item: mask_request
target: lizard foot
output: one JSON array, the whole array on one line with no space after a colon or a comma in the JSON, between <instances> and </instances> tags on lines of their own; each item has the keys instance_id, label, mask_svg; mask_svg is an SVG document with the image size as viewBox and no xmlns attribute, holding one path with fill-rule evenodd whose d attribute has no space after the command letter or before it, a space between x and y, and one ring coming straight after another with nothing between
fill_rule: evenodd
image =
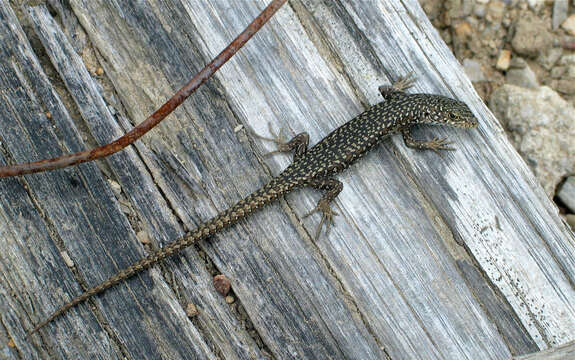
<instances>
[{"instance_id":1,"label":"lizard foot","mask_svg":"<svg viewBox=\"0 0 575 360\"><path fill-rule=\"evenodd\" d=\"M323 226L325 223L325 233L327 237L331 227L335 226L334 217L340 214L331 209L329 203L320 201L316 207L302 217L305 218L317 212L322 212L322 218L317 228L315 236L315 241L318 240Z\"/></svg>"},{"instance_id":2,"label":"lizard foot","mask_svg":"<svg viewBox=\"0 0 575 360\"><path fill-rule=\"evenodd\" d=\"M381 85L378 89L381 94L386 100L394 94L401 93L410 88L411 88L416 80L416 78L412 71L406 75L400 77L390 85Z\"/></svg>"},{"instance_id":3,"label":"lizard foot","mask_svg":"<svg viewBox=\"0 0 575 360\"><path fill-rule=\"evenodd\" d=\"M253 129L249 128L249 132L254 136L263 140L273 142L277 145L277 150L266 153L262 156L267 157L279 153L290 151L287 147L287 142L285 137L283 133L284 129L285 128L281 127L278 134L274 131L270 122L268 122L268 130L272 137L266 137L256 133Z\"/></svg>"},{"instance_id":4,"label":"lizard foot","mask_svg":"<svg viewBox=\"0 0 575 360\"><path fill-rule=\"evenodd\" d=\"M449 146L453 142L447 141L447 138L434 138L433 140L427 141L422 144L424 149L427 149L432 150L437 153L439 153L439 150L448 150L453 151L457 150L453 147Z\"/></svg>"},{"instance_id":5,"label":"lizard foot","mask_svg":"<svg viewBox=\"0 0 575 360\"><path fill-rule=\"evenodd\" d=\"M407 75L399 77L393 84L392 86L395 90L400 91L404 91L412 87L417 78L416 77L413 72L411 72L407 74Z\"/></svg>"}]
</instances>

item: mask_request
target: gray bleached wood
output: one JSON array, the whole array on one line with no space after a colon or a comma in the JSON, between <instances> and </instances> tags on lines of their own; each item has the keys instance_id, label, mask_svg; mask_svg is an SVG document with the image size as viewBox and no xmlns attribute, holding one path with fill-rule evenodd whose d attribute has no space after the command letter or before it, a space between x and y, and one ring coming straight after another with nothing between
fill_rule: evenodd
<instances>
[{"instance_id":1,"label":"gray bleached wood","mask_svg":"<svg viewBox=\"0 0 575 360\"><path fill-rule=\"evenodd\" d=\"M317 192L303 190L200 245L221 272L231 279L233 289L265 346L275 357L420 358L485 358L504 359L569 341L573 333L573 245L554 208L477 97L447 48L442 44L415 1L326 2L291 1L212 80L130 152L105 161L126 192L135 191L130 200L138 218L156 243L165 244L182 231L178 221L191 228L261 186L270 177L258 155L272 148L233 130L241 123L265 134L269 120L276 129L283 125L292 133L309 131L313 143L378 99L377 87L412 70L418 75L417 91L450 94L469 103L480 117L481 127L474 132L450 129L427 129L420 135L429 138L438 133L455 141L458 151L440 156L408 150L395 138L340 176L345 188L336 203L340 213L335 230L315 243L310 240L318 218L300 219L316 203ZM228 43L267 2L188 1L104 2L74 0L71 7L97 50L122 107L133 123L140 121ZM96 298L97 315L112 325L104 333L85 304L51 325L43 339L54 348L54 358L72 357L72 352L139 357L150 338L162 344L154 350L166 354L186 347L200 356L212 357L206 346L225 357L242 357L251 350L260 353L250 340L242 353L243 339L249 339L248 329L237 327L211 288L197 250L191 249L166 264L178 285L171 287L153 270ZM122 213L104 227L66 231L64 235L46 237L40 229L30 236L42 247L54 248L48 261L63 276L52 279L46 269L37 275L0 257L11 287L0 295L20 290L18 278L66 287L61 292L46 290L40 302L35 291L10 300L10 334L25 351L42 351L42 344L29 345L22 337L26 311L37 319L80 290L58 253L61 248L71 254L81 278L91 285L113 272L115 262L125 266L143 253ZM95 139L103 142L127 129L126 121L105 115L105 104L77 105ZM101 187L110 207L115 201L97 168L92 164L41 176L65 190L70 187L62 176L90 171L81 178ZM38 209L49 208L54 199L40 183L25 177L33 196L28 205L38 229L47 226ZM173 293L181 285L183 296L215 308L197 323L183 322L182 309ZM50 148L76 137L72 120L55 112L56 134L64 134L64 140L52 136L41 145ZM20 161L45 157L37 154L21 154L15 139L11 145L2 134L5 152ZM39 33L55 27L44 10L30 11ZM54 60L65 49L65 40L47 36L44 45ZM163 339L163 329L145 329L138 317L170 328L184 338ZM68 84L73 99L98 101L98 87L82 92ZM94 209L94 202L79 190L69 195L80 209ZM286 166L289 158L280 156L265 161L275 174ZM15 216L6 216L15 240L25 236ZM61 60L60 78L74 80L65 66L80 67L73 59ZM65 329L83 330L87 340L59 338ZM108 242L100 251L88 248L96 236L106 236ZM10 106L26 109L34 104L13 99ZM2 199L3 214L16 202L11 197ZM50 224L62 221L55 212L46 214ZM89 340L97 335L107 346ZM20 245L12 252L25 255ZM19 182L12 180L8 185L17 189ZM101 116L91 116L90 111L104 112ZM144 192L153 192L147 204ZM135 293L138 301L122 293ZM147 304L135 311L140 300ZM84 325L79 319L93 319Z\"/></svg>"},{"instance_id":2,"label":"gray bleached wood","mask_svg":"<svg viewBox=\"0 0 575 360\"><path fill-rule=\"evenodd\" d=\"M34 24L36 32L77 106L92 134L99 143L109 143L124 133L126 126L122 130L110 112L100 92L100 88L90 75L81 59L44 6L30 7L30 17ZM157 190L152 178L146 168L158 168L158 164L149 157L143 157L145 164L132 148L122 152L110 157L107 161L116 178L121 184L124 194L130 197L131 204L136 207L136 212L142 220L141 222L153 239L163 244L183 235L181 228L165 200ZM166 267L171 268L179 267L179 271L186 275L181 277L186 282L184 299L193 298L194 302L203 311L198 317L203 327L210 328L210 340L217 343L228 354L236 353L239 358L248 358L259 351L257 347L245 333L236 331L240 326L239 322L230 314L224 301L211 291L213 287L210 275L202 267L198 267L202 262L195 252L190 252L191 262L184 264L180 262L168 261ZM145 154L149 150L137 143L138 151ZM214 319L218 319L217 324L222 324L222 328L209 325Z\"/></svg>"},{"instance_id":3,"label":"gray bleached wood","mask_svg":"<svg viewBox=\"0 0 575 360\"><path fill-rule=\"evenodd\" d=\"M58 252L66 250L78 269L84 269L79 277L88 283L98 282L142 256L143 252L127 219L121 212L108 184L95 164L85 164L75 168L18 179L2 179L2 213L8 225L6 243L13 251L2 257L2 265L7 281L1 283L8 293L19 295L17 303L1 311L14 343L23 358L38 358L44 356L55 358L73 358L94 356L102 358L123 358L123 352L139 358L157 357L185 358L190 349L203 356L210 356L211 350L188 321L182 309L178 307L173 292L155 271L140 275L129 287L122 286L115 289L113 297L96 299L92 302L105 311L93 314L87 306L74 310L43 338L27 339L24 331L72 295L80 291L80 286ZM59 155L64 151L78 151L84 147L73 122L35 57L11 9L2 2L0 8L2 19L2 107L4 111L1 120L3 150L13 162L22 162L28 159ZM187 343L185 348L176 345Z\"/></svg>"},{"instance_id":4,"label":"gray bleached wood","mask_svg":"<svg viewBox=\"0 0 575 360\"><path fill-rule=\"evenodd\" d=\"M559 347L546 350L534 353L515 357L511 360L556 360L575 359L575 342L571 342L566 344Z\"/></svg>"}]
</instances>

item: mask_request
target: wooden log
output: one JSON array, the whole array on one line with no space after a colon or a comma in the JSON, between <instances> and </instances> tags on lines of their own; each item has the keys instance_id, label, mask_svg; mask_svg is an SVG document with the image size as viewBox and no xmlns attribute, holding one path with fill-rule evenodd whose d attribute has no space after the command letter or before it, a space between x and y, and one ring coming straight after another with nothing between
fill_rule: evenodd
<instances>
[{"instance_id":1,"label":"wooden log","mask_svg":"<svg viewBox=\"0 0 575 360\"><path fill-rule=\"evenodd\" d=\"M246 358L272 356L276 358L483 358L504 359L569 342L575 336L573 235L562 224L553 205L505 137L502 129L478 98L459 66L424 16L416 1L343 2L304 0L290 2L210 81L162 124L131 149L96 164L0 181L1 245L10 255L0 256L2 324L21 357L181 358L198 357ZM186 1L119 2L71 0L71 7L51 1L63 30L44 7L31 7L27 14L73 104L67 109L42 69L8 5L0 3L1 108L6 109L0 117L2 162L23 162L87 148L81 133L98 143L109 142L149 114L228 43L265 6L266 2ZM377 87L411 71L419 77L415 91L447 94L467 102L480 119L480 128L472 131L438 128L421 130L421 137L448 136L459 150L440 155L407 149L399 138L391 139L339 177L345 188L336 202L337 227L314 243L312 238L319 218L301 218L317 202L317 192L302 190L207 241L74 309L29 340L24 332L87 285L94 285L147 252L134 235L144 230L156 246L163 246L261 186L290 162L288 156L262 157L272 146L244 132L248 126L265 135L268 121L292 134L307 131L313 143L379 99ZM211 276L221 272L231 279L235 303L229 306L211 285ZM94 47L105 76L91 76L79 54ZM189 302L197 305L200 315L190 320L184 311ZM121 185L122 193L114 195L110 180ZM75 263L69 269L63 251ZM77 110L81 120L68 115Z\"/></svg>"},{"instance_id":2,"label":"wooden log","mask_svg":"<svg viewBox=\"0 0 575 360\"><path fill-rule=\"evenodd\" d=\"M575 358L575 342L571 342L566 344L559 347L521 356L513 357L513 360L556 360L571 359Z\"/></svg>"}]
</instances>

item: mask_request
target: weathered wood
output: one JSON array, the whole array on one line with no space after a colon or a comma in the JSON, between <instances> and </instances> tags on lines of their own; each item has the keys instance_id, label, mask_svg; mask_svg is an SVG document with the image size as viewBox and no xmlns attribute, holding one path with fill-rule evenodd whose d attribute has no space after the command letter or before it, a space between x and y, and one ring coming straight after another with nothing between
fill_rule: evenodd
<instances>
[{"instance_id":1,"label":"weathered wood","mask_svg":"<svg viewBox=\"0 0 575 360\"><path fill-rule=\"evenodd\" d=\"M108 143L120 136L124 131L110 112L100 92L100 88L90 75L81 59L51 16L46 7L37 6L30 9L30 14L37 33L47 50L53 64L67 87L92 134L99 143ZM183 235L182 231L164 198L161 195L145 166L157 166L157 164L144 164L133 149L128 150L109 158L108 163L116 178L122 187L123 193L130 198L130 204L136 207L131 215L139 217L139 222L152 239L158 240L164 243ZM242 325L230 314L224 301L214 293L211 278L203 267L197 267L203 263L194 251L188 255L194 260L187 265L181 265L172 261L168 262L167 267L179 267L191 283L190 288L184 299L193 298L196 306L203 310L198 318L203 326L210 330L209 338L228 354L235 353L240 357L247 358L258 352L258 348L247 334L235 330ZM210 326L214 319L225 327ZM140 146L139 152L148 151ZM205 296L197 296L193 294L205 294ZM58 124L64 127L68 124Z\"/></svg>"},{"instance_id":2,"label":"weathered wood","mask_svg":"<svg viewBox=\"0 0 575 360\"><path fill-rule=\"evenodd\" d=\"M476 95L465 75L454 66L453 57L433 30L420 32L423 20L421 9L415 1L407 2L378 2L380 8L367 6L363 3L349 2L341 7L318 6L313 12L323 17L318 21L328 32L331 46L342 50L337 52L346 69L353 73L380 66L396 76L414 69L419 76L425 76L425 80L416 85L420 91L441 93L459 98L470 104L482 122L478 130L454 138L452 130L440 128L437 133L456 141L465 140L462 144L456 144L459 152L446 154L440 159L429 153L416 153L398 144L397 149L407 174L425 194L429 211L438 228L448 232L445 238L448 251L456 258L465 252L472 257L514 310L534 341L542 348L563 343L575 337L575 316L573 312L575 263L573 235L561 222L555 206L546 196L522 160L507 141L502 129ZM349 42L357 32L339 31L337 18L345 18L347 24L356 24L369 47L356 45L359 53L346 51ZM371 102L370 94L376 95L376 89L366 87ZM354 77L359 82L370 76ZM381 64L373 65L373 59L379 59ZM312 8L311 1L305 7ZM448 92L444 84L450 84Z\"/></svg>"},{"instance_id":3,"label":"weathered wood","mask_svg":"<svg viewBox=\"0 0 575 360\"><path fill-rule=\"evenodd\" d=\"M556 360L575 359L575 342L571 342L559 347L546 350L522 356L513 357L513 360Z\"/></svg>"},{"instance_id":4,"label":"weathered wood","mask_svg":"<svg viewBox=\"0 0 575 360\"><path fill-rule=\"evenodd\" d=\"M537 347L534 341L529 335L524 327L503 295L496 289L489 286L479 268L471 263L467 256L454 255L456 263L466 282L482 305L490 319L497 327L502 334L512 353L516 354L537 351Z\"/></svg>"},{"instance_id":5,"label":"weathered wood","mask_svg":"<svg viewBox=\"0 0 575 360\"><path fill-rule=\"evenodd\" d=\"M108 309L95 314L85 306L74 310L42 338L25 339L25 330L79 291L81 287L59 253L63 249L70 257L79 271L81 280L91 284L102 281L116 271L141 257L143 252L127 219L95 164L86 164L72 169L41 174L16 180L2 181L4 227L6 247L17 248L7 253L11 256L2 258L3 266L10 279L2 284L10 292L18 295L18 305L3 309L3 313L12 311L11 318L20 320L5 323L20 353L25 358L39 357L46 352L50 357L75 358L97 353L102 357L122 358L124 352L138 358L169 356L173 358L185 358L190 349L200 356L210 356L211 349L190 324L173 293L155 270L141 275L127 287L122 285L113 290L115 297L94 299L98 308ZM2 19L2 106L4 110L1 120L3 150L13 161L22 162L27 159L59 155L62 151L61 146L67 151L78 151L84 146L72 121L34 56L10 8L3 1L0 6ZM106 329L98 322L97 317L106 324ZM187 348L175 346L186 342ZM25 309L17 312L18 307Z\"/></svg>"},{"instance_id":6,"label":"weathered wood","mask_svg":"<svg viewBox=\"0 0 575 360\"><path fill-rule=\"evenodd\" d=\"M99 169L95 164L0 182L1 245L11 255L0 257L2 323L22 357L75 358L91 355L102 358L263 357L269 351L275 358L484 358L505 359L570 341L575 336L573 235L561 224L554 207L509 143L415 2L380 1L349 2L297 0L284 7L256 37L202 89L134 148L103 161ZM107 142L143 119L211 58L263 8L266 2L188 1L71 1L71 7L55 1L67 38L44 7L30 7L29 15L37 34L82 117L79 124L99 143ZM268 121L293 133L308 131L313 143L361 111L366 104L378 102L377 87L412 70L419 78L417 90L451 95L468 102L481 119L479 130L432 129L421 135L441 134L455 141L458 151L439 155L406 149L399 138L391 140L340 177L345 187L337 202L337 227L314 243L311 237L319 218L301 219L319 197L311 190L301 191L161 266L167 276L151 270L65 315L28 342L24 330L80 291L79 282L93 285L144 254L133 233L143 228L160 247L261 186L274 174L289 164L287 155L264 160L259 155L273 147L234 129L241 124L266 134ZM8 5L0 3L2 22L0 35L2 96L2 156L12 162L36 159L85 148L76 126L37 63ZM78 55L74 24L80 21L113 87L105 90L91 77ZM216 292L198 250L203 250L216 268L229 277L242 310L233 311ZM182 311L189 301L199 306L200 316L190 322ZM107 177L119 182L124 190L119 200L112 195ZM59 253L65 250L77 266L72 273Z\"/></svg>"}]
</instances>

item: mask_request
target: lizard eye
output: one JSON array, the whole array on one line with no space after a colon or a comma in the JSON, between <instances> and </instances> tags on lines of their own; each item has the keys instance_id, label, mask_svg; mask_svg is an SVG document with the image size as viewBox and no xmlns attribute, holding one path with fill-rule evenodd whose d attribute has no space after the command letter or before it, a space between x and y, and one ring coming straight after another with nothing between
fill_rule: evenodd
<instances>
[{"instance_id":1,"label":"lizard eye","mask_svg":"<svg viewBox=\"0 0 575 360\"><path fill-rule=\"evenodd\" d=\"M451 119L455 119L456 117L457 116L453 113L449 113L449 118Z\"/></svg>"}]
</instances>

